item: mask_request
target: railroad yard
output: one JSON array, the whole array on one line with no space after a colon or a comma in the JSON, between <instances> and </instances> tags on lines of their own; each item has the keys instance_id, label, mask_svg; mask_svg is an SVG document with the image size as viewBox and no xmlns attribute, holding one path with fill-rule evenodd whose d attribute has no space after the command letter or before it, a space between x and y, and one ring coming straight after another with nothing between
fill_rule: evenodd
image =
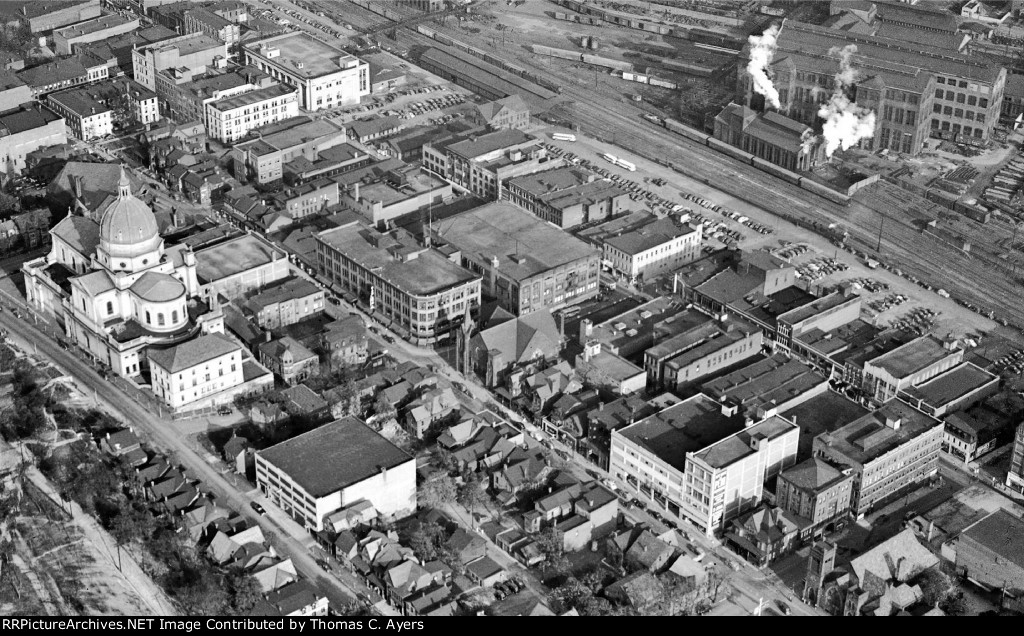
<instances>
[{"instance_id":1,"label":"railroad yard","mask_svg":"<svg viewBox=\"0 0 1024 636\"><path fill-rule=\"evenodd\" d=\"M575 123L579 131L607 143L657 161L657 166L647 163L649 175L677 183L700 183L710 199L755 202L745 214L780 230L771 240L798 241L818 233L833 239L836 230L848 233L846 244L854 254L879 260L907 296L926 294L930 303L946 301L929 291L942 289L950 294L949 306L963 308L980 330L993 325L983 318L988 315L1018 332L1024 324L1024 290L1016 279L1014 266L1003 258L1014 231L1012 224L996 218L987 225L941 213L932 202L903 188L882 181L859 192L848 205L829 201L759 171L746 169L736 160L683 138L642 117L654 113L660 117L677 115L675 99L635 101L636 86L668 94L673 91L624 81L600 67L570 64L531 52L531 45L570 47L573 42L564 35L582 28L613 48L617 41L672 40L663 36L612 26L590 27L568 22L563 27L552 13L562 10L553 2L481 3L467 22L446 18L428 23L431 30L484 51L562 87L559 96L551 100L548 119ZM395 41L382 37L382 46L414 56L417 48L446 47L410 26L393 30ZM347 21L358 29L381 28L390 20L355 3L345 3ZM337 9L337 2L316 2L328 11ZM862 277L868 273L852 268L843 274ZM402 9L411 18L419 13L413 9ZM781 218L796 222L799 226L780 222ZM612 55L615 50L603 50L600 55Z\"/></svg>"}]
</instances>

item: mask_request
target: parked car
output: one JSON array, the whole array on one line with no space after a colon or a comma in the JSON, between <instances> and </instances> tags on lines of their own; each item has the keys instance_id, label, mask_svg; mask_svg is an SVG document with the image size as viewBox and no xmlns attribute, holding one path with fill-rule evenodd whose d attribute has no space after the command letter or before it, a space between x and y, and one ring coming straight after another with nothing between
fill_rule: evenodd
<instances>
[{"instance_id":1,"label":"parked car","mask_svg":"<svg viewBox=\"0 0 1024 636\"><path fill-rule=\"evenodd\" d=\"M256 513L262 516L266 516L266 510L257 502L251 502L251 507Z\"/></svg>"},{"instance_id":2,"label":"parked car","mask_svg":"<svg viewBox=\"0 0 1024 636\"><path fill-rule=\"evenodd\" d=\"M233 411L231 407L225 405L218 408L218 415L225 416L233 415Z\"/></svg>"},{"instance_id":3,"label":"parked car","mask_svg":"<svg viewBox=\"0 0 1024 636\"><path fill-rule=\"evenodd\" d=\"M791 615L791 609L789 605L780 600L777 601L777 605L784 615Z\"/></svg>"}]
</instances>

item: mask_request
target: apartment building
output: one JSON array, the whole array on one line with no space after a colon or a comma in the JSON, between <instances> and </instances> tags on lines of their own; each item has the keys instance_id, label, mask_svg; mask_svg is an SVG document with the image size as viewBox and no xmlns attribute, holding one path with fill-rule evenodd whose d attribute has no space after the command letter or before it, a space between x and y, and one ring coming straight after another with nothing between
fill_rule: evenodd
<instances>
[{"instance_id":1,"label":"apartment building","mask_svg":"<svg viewBox=\"0 0 1024 636\"><path fill-rule=\"evenodd\" d=\"M244 303L245 310L255 318L258 325L263 329L277 329L318 315L323 312L325 305L325 291L305 278L290 278L264 288Z\"/></svg>"},{"instance_id":2,"label":"apartment building","mask_svg":"<svg viewBox=\"0 0 1024 636\"><path fill-rule=\"evenodd\" d=\"M113 111L108 107L86 88L75 88L49 94L46 99L48 104L57 114L63 118L75 137L84 141L97 139L113 133Z\"/></svg>"},{"instance_id":3,"label":"apartment building","mask_svg":"<svg viewBox=\"0 0 1024 636\"><path fill-rule=\"evenodd\" d=\"M296 89L279 84L268 87L254 90L230 97L223 98L206 104L206 117L208 136L225 143L230 144L245 136L250 130L298 116L298 102Z\"/></svg>"},{"instance_id":4,"label":"apartment building","mask_svg":"<svg viewBox=\"0 0 1024 636\"><path fill-rule=\"evenodd\" d=\"M850 468L854 477L854 486L851 504L852 513L858 518L898 496L918 483L936 474L944 430L942 422L917 410L897 398L878 409L834 431L818 435L813 442L813 454Z\"/></svg>"},{"instance_id":5,"label":"apartment building","mask_svg":"<svg viewBox=\"0 0 1024 636\"><path fill-rule=\"evenodd\" d=\"M375 228L353 222L316 235L318 264L321 277L351 299L359 302L414 344L427 345L447 339L462 323L466 316L480 307L481 277L464 269L430 248L421 246L403 229L381 232Z\"/></svg>"},{"instance_id":6,"label":"apartment building","mask_svg":"<svg viewBox=\"0 0 1024 636\"><path fill-rule=\"evenodd\" d=\"M166 89L162 97L165 115L180 123L198 121L209 127L206 118L206 104L261 88L267 88L274 83L268 75L250 67L236 67L224 72L208 73L198 77L190 73L182 82L173 81L161 82Z\"/></svg>"},{"instance_id":7,"label":"apartment building","mask_svg":"<svg viewBox=\"0 0 1024 636\"><path fill-rule=\"evenodd\" d=\"M293 219L297 220L315 214L323 212L327 207L336 205L340 201L338 183L330 179L322 179L287 188L277 193L273 197L275 204Z\"/></svg>"},{"instance_id":8,"label":"apartment building","mask_svg":"<svg viewBox=\"0 0 1024 636\"><path fill-rule=\"evenodd\" d=\"M268 73L278 81L298 89L300 107L306 110L313 111L357 104L361 97L370 93L369 66L366 62L322 42L301 31L288 33L245 45L243 49L245 63Z\"/></svg>"},{"instance_id":9,"label":"apartment building","mask_svg":"<svg viewBox=\"0 0 1024 636\"><path fill-rule=\"evenodd\" d=\"M851 468L834 465L819 457L812 457L781 472L777 480L776 493L776 504L782 509L797 515L811 522L803 531L805 538L824 528L827 524L842 520L848 516L852 500L854 479Z\"/></svg>"},{"instance_id":10,"label":"apartment building","mask_svg":"<svg viewBox=\"0 0 1024 636\"><path fill-rule=\"evenodd\" d=\"M213 67L218 59L226 62L228 56L227 45L201 32L183 35L140 47L132 50L133 78L145 87L161 95L169 91L158 89L157 76L163 70L185 67L194 73L203 73L207 67Z\"/></svg>"},{"instance_id":11,"label":"apartment building","mask_svg":"<svg viewBox=\"0 0 1024 636\"><path fill-rule=\"evenodd\" d=\"M552 309L585 301L599 293L600 253L593 247L507 202L498 201L455 216L432 228L433 244L446 244L457 251L462 265L482 278L482 293L487 297L497 300L500 306L515 315L522 315L542 309Z\"/></svg>"}]
</instances>

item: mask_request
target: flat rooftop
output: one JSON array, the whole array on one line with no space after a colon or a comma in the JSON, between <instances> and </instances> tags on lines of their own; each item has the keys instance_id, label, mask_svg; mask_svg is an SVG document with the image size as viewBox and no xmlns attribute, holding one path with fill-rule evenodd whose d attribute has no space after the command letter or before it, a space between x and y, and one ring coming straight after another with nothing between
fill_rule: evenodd
<instances>
[{"instance_id":1,"label":"flat rooftop","mask_svg":"<svg viewBox=\"0 0 1024 636\"><path fill-rule=\"evenodd\" d=\"M177 49L179 56L186 56L199 52L217 48L222 48L226 50L226 44L206 34L200 32L181 36L170 41L162 41L147 45L141 48L157 51L166 51Z\"/></svg>"},{"instance_id":2,"label":"flat rooftop","mask_svg":"<svg viewBox=\"0 0 1024 636\"><path fill-rule=\"evenodd\" d=\"M82 22L56 30L55 34L67 39L71 39L113 28L129 24L129 20L117 14L110 14Z\"/></svg>"},{"instance_id":3,"label":"flat rooftop","mask_svg":"<svg viewBox=\"0 0 1024 636\"><path fill-rule=\"evenodd\" d=\"M474 159L503 149L522 145L536 140L535 137L517 129L504 129L471 138L451 145L448 150L467 159Z\"/></svg>"},{"instance_id":4,"label":"flat rooftop","mask_svg":"<svg viewBox=\"0 0 1024 636\"><path fill-rule=\"evenodd\" d=\"M962 351L947 349L942 341L931 335L925 335L900 346L870 361L871 366L881 368L896 378L905 378L925 369L958 352L962 355Z\"/></svg>"},{"instance_id":5,"label":"flat rooftop","mask_svg":"<svg viewBox=\"0 0 1024 636\"><path fill-rule=\"evenodd\" d=\"M1005 510L999 510L990 515L964 531L961 536L961 541L965 538L975 541L990 550L1019 568L1024 567L1024 541L1020 541L1024 533L1024 520Z\"/></svg>"},{"instance_id":6,"label":"flat rooftop","mask_svg":"<svg viewBox=\"0 0 1024 636\"><path fill-rule=\"evenodd\" d=\"M286 259L288 255L252 234L248 234L196 252L197 262L197 275L201 283L208 283L224 279L248 270L257 268L279 259Z\"/></svg>"},{"instance_id":7,"label":"flat rooftop","mask_svg":"<svg viewBox=\"0 0 1024 636\"><path fill-rule=\"evenodd\" d=\"M814 447L825 446L862 465L882 456L937 426L943 426L940 421L912 407L899 399L893 399L878 409L848 424L833 432L820 435L815 439ZM886 425L887 420L899 421L899 428L895 429Z\"/></svg>"},{"instance_id":8,"label":"flat rooftop","mask_svg":"<svg viewBox=\"0 0 1024 636\"><path fill-rule=\"evenodd\" d=\"M605 243L622 252L631 256L639 255L683 236L697 232L694 228L687 224L680 223L670 218L664 218L638 229L606 239ZM595 182L572 190L575 194L577 199L582 196L589 201L589 197L604 198L616 196L625 193L612 183L613 188L590 188L592 192L583 192L587 187L605 182ZM578 201L573 198L573 204Z\"/></svg>"},{"instance_id":9,"label":"flat rooftop","mask_svg":"<svg viewBox=\"0 0 1024 636\"><path fill-rule=\"evenodd\" d=\"M290 300L308 297L322 291L318 286L305 278L295 277L280 282L264 288L257 294L247 301L247 305L257 311L274 304Z\"/></svg>"},{"instance_id":10,"label":"flat rooftop","mask_svg":"<svg viewBox=\"0 0 1024 636\"><path fill-rule=\"evenodd\" d=\"M308 78L314 78L339 72L363 64L362 61L340 49L331 46L303 32L298 31L245 45L246 50L262 57L270 64L287 69L288 73ZM266 53L274 49L280 52L275 57L269 58Z\"/></svg>"},{"instance_id":11,"label":"flat rooftop","mask_svg":"<svg viewBox=\"0 0 1024 636\"><path fill-rule=\"evenodd\" d=\"M774 440L798 428L793 422L776 415L757 423L713 444L709 447L698 452L695 456L714 468L724 468L756 452L754 445L756 440Z\"/></svg>"},{"instance_id":12,"label":"flat rooftop","mask_svg":"<svg viewBox=\"0 0 1024 636\"><path fill-rule=\"evenodd\" d=\"M762 406L769 407L773 404L782 404L790 401L803 394L827 384L826 378L804 363L784 356L773 356L750 365L704 384L702 390L714 399L727 398L740 404L745 410L755 409Z\"/></svg>"},{"instance_id":13,"label":"flat rooftop","mask_svg":"<svg viewBox=\"0 0 1024 636\"><path fill-rule=\"evenodd\" d=\"M345 417L259 452L259 456L287 475L313 497L323 497L370 478L386 469L390 469L414 460L413 458L356 418Z\"/></svg>"},{"instance_id":14,"label":"flat rooftop","mask_svg":"<svg viewBox=\"0 0 1024 636\"><path fill-rule=\"evenodd\" d=\"M934 406L940 406L954 402L992 383L998 383L998 377L969 362L965 362L918 386L905 391L908 395L925 403Z\"/></svg>"},{"instance_id":15,"label":"flat rooftop","mask_svg":"<svg viewBox=\"0 0 1024 636\"><path fill-rule=\"evenodd\" d=\"M297 94L298 89L281 84L276 84L269 87L254 90L227 98L220 99L213 103L213 106L222 112L237 109L264 101L273 99L290 94Z\"/></svg>"},{"instance_id":16,"label":"flat rooftop","mask_svg":"<svg viewBox=\"0 0 1024 636\"><path fill-rule=\"evenodd\" d=\"M665 366L675 369L683 368L716 352L758 331L758 329L745 322L743 327L737 326L731 330L720 329L715 323L709 323L698 330L684 335L673 343L674 346L684 346L684 350L669 359Z\"/></svg>"},{"instance_id":17,"label":"flat rooftop","mask_svg":"<svg viewBox=\"0 0 1024 636\"><path fill-rule=\"evenodd\" d=\"M517 280L521 281L542 273L583 259L598 258L598 251L582 241L510 203L500 201L488 204L446 220L439 230L440 238L475 258L482 258L487 261L497 257L499 271Z\"/></svg>"},{"instance_id":18,"label":"flat rooftop","mask_svg":"<svg viewBox=\"0 0 1024 636\"><path fill-rule=\"evenodd\" d=\"M814 438L823 433L836 431L854 421L867 415L871 412L859 404L834 391L827 391L781 413L783 417L795 422L800 429L800 436L798 444L797 460L804 460L812 456Z\"/></svg>"},{"instance_id":19,"label":"flat rooftop","mask_svg":"<svg viewBox=\"0 0 1024 636\"><path fill-rule=\"evenodd\" d=\"M476 275L450 261L435 251L416 244L408 234L401 230L385 234L371 227L353 223L345 226L325 231L318 235L318 240L328 247L332 248L407 293L422 295L434 293L478 279Z\"/></svg>"},{"instance_id":20,"label":"flat rooftop","mask_svg":"<svg viewBox=\"0 0 1024 636\"><path fill-rule=\"evenodd\" d=\"M697 452L744 429L744 418L737 415L729 417L722 414L721 406L713 400L703 395L697 395L618 431L619 435L654 454L659 458L680 471L684 471L686 454Z\"/></svg>"},{"instance_id":21,"label":"flat rooftop","mask_svg":"<svg viewBox=\"0 0 1024 636\"><path fill-rule=\"evenodd\" d=\"M602 351L595 356L591 357L589 363L599 370L607 377L616 382L620 382L646 373L643 369L619 356L606 351Z\"/></svg>"},{"instance_id":22,"label":"flat rooftop","mask_svg":"<svg viewBox=\"0 0 1024 636\"><path fill-rule=\"evenodd\" d=\"M282 150L294 147L319 138L331 135L344 135L344 129L328 119L309 120L305 115L294 118L294 125L281 129L266 127L260 130L262 141L276 149Z\"/></svg>"},{"instance_id":23,"label":"flat rooftop","mask_svg":"<svg viewBox=\"0 0 1024 636\"><path fill-rule=\"evenodd\" d=\"M832 309L846 305L860 302L860 297L856 295L845 296L840 292L835 292L822 297L818 298L803 306L784 313L777 317L778 321L794 325Z\"/></svg>"}]
</instances>

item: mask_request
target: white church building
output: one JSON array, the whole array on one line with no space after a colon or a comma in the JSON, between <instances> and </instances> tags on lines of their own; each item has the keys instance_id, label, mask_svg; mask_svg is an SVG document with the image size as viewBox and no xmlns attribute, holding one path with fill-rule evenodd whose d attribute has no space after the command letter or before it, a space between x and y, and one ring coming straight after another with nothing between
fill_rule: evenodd
<instances>
[{"instance_id":1,"label":"white church building","mask_svg":"<svg viewBox=\"0 0 1024 636\"><path fill-rule=\"evenodd\" d=\"M223 334L223 315L214 293L204 302L197 276L197 258L187 245L165 246L152 208L132 194L130 181L122 166L116 195L110 195L92 210L79 208L82 215L71 213L51 230L52 246L47 256L23 264L27 300L37 309L54 315L68 339L119 375L142 383L149 371L147 349L168 349L208 334ZM244 380L240 374L231 377L240 383Z\"/></svg>"}]
</instances>

